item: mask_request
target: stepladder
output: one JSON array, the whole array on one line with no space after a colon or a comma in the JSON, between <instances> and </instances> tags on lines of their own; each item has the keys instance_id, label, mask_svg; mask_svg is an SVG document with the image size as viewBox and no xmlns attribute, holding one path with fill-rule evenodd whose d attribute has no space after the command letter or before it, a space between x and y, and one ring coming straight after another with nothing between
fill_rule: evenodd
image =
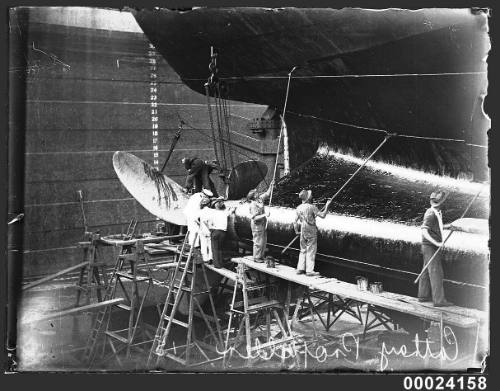
<instances>
[{"instance_id":1,"label":"stepladder","mask_svg":"<svg viewBox=\"0 0 500 391\"><path fill-rule=\"evenodd\" d=\"M105 261L102 252L102 247L100 243L100 235L98 234L90 232L86 234L88 240L78 243L78 245L83 251L83 262L86 262L80 269L79 278L76 284L77 291L76 306L79 306L82 292L86 295L86 304L90 303L93 291L96 292L97 299L100 303L103 299L103 294L107 289L109 281L107 277Z\"/></svg>"},{"instance_id":2,"label":"stepladder","mask_svg":"<svg viewBox=\"0 0 500 391\"><path fill-rule=\"evenodd\" d=\"M113 356L121 367L123 365L121 353L125 349L125 357L130 357L132 348L143 349L146 344L151 343L151 338L141 320L142 311L153 283L150 266L148 260L148 255L145 251L143 242L138 240L132 245L123 246L119 251L106 293L105 300L111 300L118 296L125 298L123 303L109 305L104 307L97 313L92 330L89 336L83 357L89 368L93 366L98 355L106 362L109 356ZM115 322L123 326L124 322L126 327L116 328ZM100 337L104 337L101 346L99 343ZM106 355L107 347L111 351Z\"/></svg>"},{"instance_id":3,"label":"stepladder","mask_svg":"<svg viewBox=\"0 0 500 391\"><path fill-rule=\"evenodd\" d=\"M176 266L169 283L169 287L147 362L147 369L164 369L163 364L168 365L168 360L188 367L207 364L213 366L214 362L222 358L218 351L222 351L223 344L222 334L213 299L205 265L198 255L193 246L189 246L189 232L187 232L183 243L177 257ZM192 243L196 243L196 238Z\"/></svg>"},{"instance_id":4,"label":"stepladder","mask_svg":"<svg viewBox=\"0 0 500 391\"><path fill-rule=\"evenodd\" d=\"M85 240L78 243L78 247L83 248L83 258L84 266L81 267L78 281L76 284L77 291L76 306L80 305L81 292L84 292L86 296L86 304L90 303L93 291L96 291L97 298L98 302L103 301L103 292L106 293L111 277L108 278L106 271L106 265L103 250L104 243L101 242L101 237L99 233L85 232ZM126 233L121 236L125 239L129 239L133 237L137 226L137 219L132 219L128 226Z\"/></svg>"},{"instance_id":5,"label":"stepladder","mask_svg":"<svg viewBox=\"0 0 500 391\"><path fill-rule=\"evenodd\" d=\"M287 307L273 297L269 289L269 284L256 282L248 278L247 269L244 263L239 263L237 267L237 278L234 282L234 289L228 314L229 318L226 330L223 363L224 367L230 366L235 353L241 358L246 359L246 366L252 366L262 357L268 358L273 356L281 361L285 366L285 360L291 358L295 364L299 364L299 356L297 352L296 339L290 325ZM238 290L240 294L240 301L236 301ZM260 329L265 326L264 332Z\"/></svg>"}]
</instances>

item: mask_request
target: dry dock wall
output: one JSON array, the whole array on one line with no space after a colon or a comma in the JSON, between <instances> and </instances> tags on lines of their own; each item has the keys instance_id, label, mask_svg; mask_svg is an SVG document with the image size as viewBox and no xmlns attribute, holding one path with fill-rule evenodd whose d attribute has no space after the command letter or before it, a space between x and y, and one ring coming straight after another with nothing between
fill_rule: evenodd
<instances>
[{"instance_id":1,"label":"dry dock wall","mask_svg":"<svg viewBox=\"0 0 500 391\"><path fill-rule=\"evenodd\" d=\"M130 14L103 10L82 10L78 19L74 8L37 8L30 10L27 56L26 140L24 149L25 159L25 203L23 275L27 278L55 272L82 261L82 250L77 248L77 242L83 240L83 221L76 191L83 190L85 215L91 231L99 230L103 235L125 231L131 219L136 218L139 222L138 229L145 233L153 228L157 220L137 203L120 183L113 169L112 156L116 150L126 150L161 168L181 119L187 123L164 173L182 184L186 173L179 160L184 156L196 156L206 159L214 159L208 114L205 97L187 88L141 32ZM274 163L271 153L276 140L261 139L248 128L249 120L260 116L266 107L242 102L231 102L233 138L237 162L258 158L267 161L270 168ZM118 26L128 26L125 31L107 30ZM120 17L128 23L119 23Z\"/></svg>"}]
</instances>

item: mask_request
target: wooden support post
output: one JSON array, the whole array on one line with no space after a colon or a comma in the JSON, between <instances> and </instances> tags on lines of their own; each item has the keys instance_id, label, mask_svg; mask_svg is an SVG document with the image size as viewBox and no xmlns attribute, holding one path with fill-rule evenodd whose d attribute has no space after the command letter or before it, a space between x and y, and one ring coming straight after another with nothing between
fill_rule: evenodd
<instances>
[{"instance_id":1,"label":"wooden support post","mask_svg":"<svg viewBox=\"0 0 500 391\"><path fill-rule=\"evenodd\" d=\"M291 323L292 323L292 328L293 326L297 320L299 311L301 305L302 299L301 297L298 297L296 303L295 307L294 312Z\"/></svg>"},{"instance_id":2,"label":"wooden support post","mask_svg":"<svg viewBox=\"0 0 500 391\"><path fill-rule=\"evenodd\" d=\"M246 274L244 270L246 266L244 264L240 264L240 266L243 270L241 274L242 276L242 292L243 296L244 314L245 329L246 341L246 351L248 356L250 357L251 351L251 338L250 319L250 315L248 311L248 307L249 307L248 303L247 286L247 279Z\"/></svg>"},{"instance_id":3,"label":"wooden support post","mask_svg":"<svg viewBox=\"0 0 500 391\"><path fill-rule=\"evenodd\" d=\"M238 281L237 278L234 282L234 287L233 294L230 307L230 312L227 330L225 343L224 346L223 367L226 367L226 360L227 352L229 344L229 340L234 313L233 311L235 303L236 295L238 287Z\"/></svg>"},{"instance_id":4,"label":"wooden support post","mask_svg":"<svg viewBox=\"0 0 500 391\"><path fill-rule=\"evenodd\" d=\"M284 307L284 309L287 319L289 318L289 313L291 298L291 283L289 280L287 283L287 292Z\"/></svg>"}]
</instances>

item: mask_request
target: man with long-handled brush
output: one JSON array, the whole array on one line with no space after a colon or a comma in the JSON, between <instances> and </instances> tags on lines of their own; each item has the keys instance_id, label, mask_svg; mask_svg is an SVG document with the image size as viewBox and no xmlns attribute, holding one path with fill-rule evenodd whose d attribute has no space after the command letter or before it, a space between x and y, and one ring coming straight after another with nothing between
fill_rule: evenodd
<instances>
[{"instance_id":1,"label":"man with long-handled brush","mask_svg":"<svg viewBox=\"0 0 500 391\"><path fill-rule=\"evenodd\" d=\"M443 245L443 229L448 227L443 226L442 217L442 206L449 194L444 191L435 191L430 196L430 203L431 207L426 210L423 220L422 229L422 246L423 262L424 268L433 257L432 261L423 272L419 281L418 294L418 300L421 302L432 301L435 307L442 307L454 305L445 299L443 283L442 252L438 252L438 248Z\"/></svg>"},{"instance_id":2,"label":"man with long-handled brush","mask_svg":"<svg viewBox=\"0 0 500 391\"><path fill-rule=\"evenodd\" d=\"M253 242L253 260L259 263L263 263L267 244L267 219L269 216L269 211L266 212L264 204L270 197L274 184L274 179L270 185L267 191L263 193L259 193L256 189L250 190L246 199L250 203L249 210L251 218L251 226Z\"/></svg>"},{"instance_id":3,"label":"man with long-handled brush","mask_svg":"<svg viewBox=\"0 0 500 391\"><path fill-rule=\"evenodd\" d=\"M297 274L305 274L308 276L315 276L320 273L314 271L315 263L315 258L317 250L317 234L316 217L323 218L326 216L331 200L326 203L324 209L320 212L315 205L311 204L312 194L312 190L303 190L298 194L302 202L296 209L296 218L294 222L294 229L297 235L300 235L300 252L297 267Z\"/></svg>"}]
</instances>

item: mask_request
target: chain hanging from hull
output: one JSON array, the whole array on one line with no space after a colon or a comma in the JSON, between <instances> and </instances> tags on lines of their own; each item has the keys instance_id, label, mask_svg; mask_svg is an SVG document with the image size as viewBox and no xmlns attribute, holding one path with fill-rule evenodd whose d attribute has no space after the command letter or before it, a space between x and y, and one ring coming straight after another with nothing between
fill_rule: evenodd
<instances>
[{"instance_id":1,"label":"chain hanging from hull","mask_svg":"<svg viewBox=\"0 0 500 391\"><path fill-rule=\"evenodd\" d=\"M212 135L213 146L216 160L219 170L219 175L227 184L229 171L234 167L234 162L230 132L230 108L225 97L227 96L227 86L218 78L217 53L215 49L211 46L211 60L209 64L210 76L205 84L205 89L207 100L207 105Z\"/></svg>"}]
</instances>

